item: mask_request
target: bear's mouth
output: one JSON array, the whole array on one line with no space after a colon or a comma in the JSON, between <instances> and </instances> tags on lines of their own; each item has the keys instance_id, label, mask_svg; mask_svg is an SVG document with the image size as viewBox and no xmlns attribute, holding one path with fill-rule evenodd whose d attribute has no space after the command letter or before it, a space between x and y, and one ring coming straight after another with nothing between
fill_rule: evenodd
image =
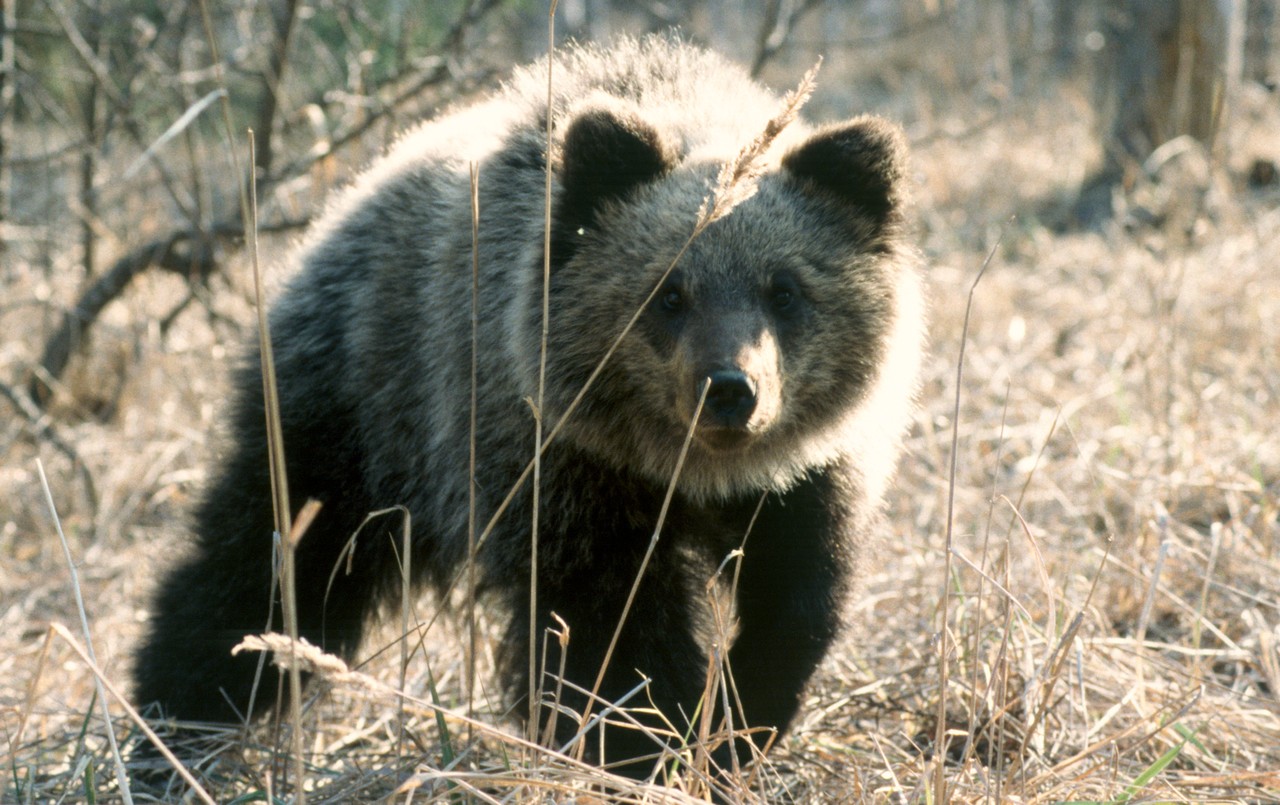
<instances>
[{"instance_id":1,"label":"bear's mouth","mask_svg":"<svg viewBox=\"0 0 1280 805\"><path fill-rule=\"evenodd\" d=\"M702 425L695 432L695 439L704 447L714 452L731 452L743 449L754 440L754 434L746 428L728 427L709 425Z\"/></svg>"}]
</instances>

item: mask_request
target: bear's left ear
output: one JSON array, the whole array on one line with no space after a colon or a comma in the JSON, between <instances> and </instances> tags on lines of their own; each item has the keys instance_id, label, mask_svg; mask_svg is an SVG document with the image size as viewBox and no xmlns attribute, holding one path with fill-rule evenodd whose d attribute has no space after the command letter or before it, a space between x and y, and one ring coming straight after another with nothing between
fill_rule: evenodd
<instances>
[{"instance_id":1,"label":"bear's left ear","mask_svg":"<svg viewBox=\"0 0 1280 805\"><path fill-rule=\"evenodd\" d=\"M901 129L885 120L870 115L821 128L782 159L783 168L797 178L814 187L822 189L855 206L880 225L897 216L905 202L906 142Z\"/></svg>"},{"instance_id":2,"label":"bear's left ear","mask_svg":"<svg viewBox=\"0 0 1280 805\"><path fill-rule=\"evenodd\" d=\"M603 202L620 198L633 189L661 177L677 163L678 155L655 128L640 118L636 112L618 103L597 102L577 113L569 124L563 140L560 176L564 191L558 215L561 222L575 226L588 225Z\"/></svg>"}]
</instances>

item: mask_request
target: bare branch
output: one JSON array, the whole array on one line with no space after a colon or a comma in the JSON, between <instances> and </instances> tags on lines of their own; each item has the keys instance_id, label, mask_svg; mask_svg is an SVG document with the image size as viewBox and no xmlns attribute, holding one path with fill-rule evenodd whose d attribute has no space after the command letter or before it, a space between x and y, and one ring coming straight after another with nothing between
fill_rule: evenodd
<instances>
[{"instance_id":1,"label":"bare branch","mask_svg":"<svg viewBox=\"0 0 1280 805\"><path fill-rule=\"evenodd\" d=\"M781 13L782 0L770 0L766 7L764 19L757 40L757 50L749 71L753 77L758 77L768 62L774 58L788 42L795 28L804 16L822 6L826 0L805 0L783 17Z\"/></svg>"},{"instance_id":2,"label":"bare branch","mask_svg":"<svg viewBox=\"0 0 1280 805\"><path fill-rule=\"evenodd\" d=\"M53 393L49 382L61 377L74 351L106 305L118 296L133 278L151 266L157 266L181 273L207 276L215 266L214 253L211 243L189 231L180 231L155 239L120 258L86 290L74 307L66 311L58 328L46 344L40 363L44 373L33 378L29 390L31 397L40 403L46 403Z\"/></svg>"}]
</instances>

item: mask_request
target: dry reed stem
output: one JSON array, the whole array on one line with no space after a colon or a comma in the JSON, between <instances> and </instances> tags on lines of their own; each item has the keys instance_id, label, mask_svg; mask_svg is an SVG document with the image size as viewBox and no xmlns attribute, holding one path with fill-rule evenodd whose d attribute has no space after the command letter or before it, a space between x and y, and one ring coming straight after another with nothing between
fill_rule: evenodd
<instances>
[{"instance_id":1,"label":"dry reed stem","mask_svg":"<svg viewBox=\"0 0 1280 805\"><path fill-rule=\"evenodd\" d=\"M711 384L710 379L705 379L696 405L661 506L651 539L643 557L601 664L600 669L591 688L591 696L582 716L584 721L590 716L591 702L597 697L624 626L628 618L640 585L657 545L690 446Z\"/></svg>"},{"instance_id":2,"label":"dry reed stem","mask_svg":"<svg viewBox=\"0 0 1280 805\"><path fill-rule=\"evenodd\" d=\"M302 536L301 531L295 531L289 497L279 399L258 248L256 171L250 170L247 195L246 239L249 246L254 286L265 410L269 471L275 520L275 532L280 540L281 565L279 569L282 613L287 632L295 641L299 638L296 587L297 582L295 557L297 542ZM288 671L288 702L291 731L295 798L298 805L306 805L305 772L301 707L302 693L301 672L295 667ZM251 128L247 133L250 165L257 165L254 133ZM245 718L252 718L252 710L248 710Z\"/></svg>"},{"instance_id":3,"label":"dry reed stem","mask_svg":"<svg viewBox=\"0 0 1280 805\"><path fill-rule=\"evenodd\" d=\"M63 551L85 643L85 654L91 665L96 668L98 664L93 646L92 635L80 585L79 576L53 497L42 462L36 458L36 464L42 487L51 517ZM133 805L128 776L111 721L108 700L102 678L95 674L95 683L105 731L114 763L116 777L125 805Z\"/></svg>"},{"instance_id":4,"label":"dry reed stem","mask_svg":"<svg viewBox=\"0 0 1280 805\"><path fill-rule=\"evenodd\" d=\"M479 333L479 166L473 162L469 167L471 223L472 227L471 347L468 452L467 579L466 610L468 650L465 689L468 717L474 717L475 678L478 639L476 614L477 602L476 546L476 489ZM468 743L474 737L468 733Z\"/></svg>"},{"instance_id":5,"label":"dry reed stem","mask_svg":"<svg viewBox=\"0 0 1280 805\"><path fill-rule=\"evenodd\" d=\"M938 633L940 641L938 652L939 686L940 695L937 707L937 725L935 739L935 768L933 797L939 802L948 802L943 759L946 753L947 716L946 712L949 666L949 647L948 643L950 583L953 542L954 505L957 470L959 430L965 349L968 338L969 320L977 287L1002 241L1003 233L993 247L970 285L961 332L955 370L955 395L954 399L947 507L945 529L943 585L939 602L941 627Z\"/></svg>"},{"instance_id":6,"label":"dry reed stem","mask_svg":"<svg viewBox=\"0 0 1280 805\"><path fill-rule=\"evenodd\" d=\"M545 388L550 318L549 302L550 294L553 168L552 152L554 116L555 12L558 0L550 0L547 16L547 90L545 114L544 217L540 336L536 396L533 403L535 436L532 466L530 560L528 690L528 728L530 737L536 739L540 688L537 664L538 579L539 565L539 522L541 479L541 459L546 447L543 436ZM514 486L519 487L523 477ZM490 523L496 522L496 513ZM482 534L478 544L485 540Z\"/></svg>"}]
</instances>

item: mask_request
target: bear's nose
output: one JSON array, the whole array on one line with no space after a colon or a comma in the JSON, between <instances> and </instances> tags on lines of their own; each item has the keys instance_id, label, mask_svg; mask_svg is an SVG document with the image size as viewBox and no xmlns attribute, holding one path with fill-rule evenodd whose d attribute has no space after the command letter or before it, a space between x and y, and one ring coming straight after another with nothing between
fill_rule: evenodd
<instances>
[{"instance_id":1,"label":"bear's nose","mask_svg":"<svg viewBox=\"0 0 1280 805\"><path fill-rule=\"evenodd\" d=\"M739 428L744 426L754 410L757 402L755 386L743 371L735 369L724 369L712 372L709 376L710 386L707 392L704 407L712 416L718 426Z\"/></svg>"}]
</instances>

